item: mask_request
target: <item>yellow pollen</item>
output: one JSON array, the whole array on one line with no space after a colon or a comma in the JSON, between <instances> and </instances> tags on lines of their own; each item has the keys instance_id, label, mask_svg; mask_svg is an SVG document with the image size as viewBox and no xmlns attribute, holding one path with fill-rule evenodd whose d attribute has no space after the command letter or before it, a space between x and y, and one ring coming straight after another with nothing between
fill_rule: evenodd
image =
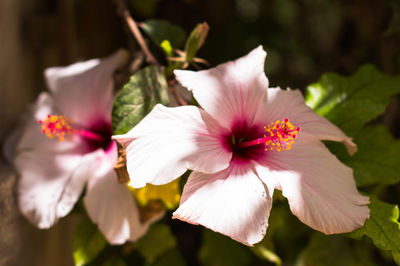
<instances>
[{"instance_id":1,"label":"yellow pollen","mask_svg":"<svg viewBox=\"0 0 400 266\"><path fill-rule=\"evenodd\" d=\"M298 133L300 131L300 127L296 127L290 123L288 119L284 119L283 121L278 120L265 127L264 126L265 132L264 138L268 138L269 140L265 142L266 147L265 150L274 150L274 146L277 152L290 150Z\"/></svg>"},{"instance_id":2,"label":"yellow pollen","mask_svg":"<svg viewBox=\"0 0 400 266\"><path fill-rule=\"evenodd\" d=\"M71 126L73 122L72 121L72 120L65 116L53 115L49 115L43 120L39 120L38 122L42 125L41 128L42 133L48 137L49 138L58 138L60 142L64 141L66 138L70 138L73 134L74 130Z\"/></svg>"}]
</instances>

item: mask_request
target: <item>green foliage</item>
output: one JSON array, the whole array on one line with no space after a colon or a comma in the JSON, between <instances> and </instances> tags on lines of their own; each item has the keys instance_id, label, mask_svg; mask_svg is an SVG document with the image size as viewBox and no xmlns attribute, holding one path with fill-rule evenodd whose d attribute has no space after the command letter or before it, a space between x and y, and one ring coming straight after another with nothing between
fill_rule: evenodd
<instances>
[{"instance_id":1,"label":"green foliage","mask_svg":"<svg viewBox=\"0 0 400 266\"><path fill-rule=\"evenodd\" d=\"M136 248L141 255L146 258L147 262L154 263L157 259L168 251L172 249L176 246L176 241L174 236L167 225L161 224L153 224L145 235L136 242Z\"/></svg>"},{"instance_id":2,"label":"green foliage","mask_svg":"<svg viewBox=\"0 0 400 266\"><path fill-rule=\"evenodd\" d=\"M273 198L274 201L269 220L269 224L266 235L262 241L254 247L262 245L271 251L277 251L280 258L282 258L284 264L288 262L294 263L297 258L299 253L303 250L310 233L314 231L308 227L297 219L291 212L286 199L282 196L281 191L275 190Z\"/></svg>"},{"instance_id":3,"label":"green foliage","mask_svg":"<svg viewBox=\"0 0 400 266\"><path fill-rule=\"evenodd\" d=\"M178 250L177 249L173 249L171 250L170 250L165 254L160 257L155 263L151 264L151 266L186 266L186 263L182 257L182 256Z\"/></svg>"},{"instance_id":4,"label":"green foliage","mask_svg":"<svg viewBox=\"0 0 400 266\"><path fill-rule=\"evenodd\" d=\"M201 47L203 45L208 34L209 28L208 24L204 22L197 25L191 33L186 42L185 49L185 61L187 62L191 62L195 56L197 52Z\"/></svg>"},{"instance_id":5,"label":"green foliage","mask_svg":"<svg viewBox=\"0 0 400 266\"><path fill-rule=\"evenodd\" d=\"M297 265L316 265L333 266L340 265L353 266L357 265L353 254L352 254L350 246L346 238L339 236L327 236L320 233L314 233L310 241L298 260Z\"/></svg>"},{"instance_id":6,"label":"green foliage","mask_svg":"<svg viewBox=\"0 0 400 266\"><path fill-rule=\"evenodd\" d=\"M102 265L103 266L127 266L127 265L122 258L116 256L112 256L108 258Z\"/></svg>"},{"instance_id":7,"label":"green foliage","mask_svg":"<svg viewBox=\"0 0 400 266\"><path fill-rule=\"evenodd\" d=\"M394 260L398 266L399 264L400 266L400 252L394 251L392 252Z\"/></svg>"},{"instance_id":8,"label":"green foliage","mask_svg":"<svg viewBox=\"0 0 400 266\"><path fill-rule=\"evenodd\" d=\"M400 182L400 156L398 156L400 148L400 141L394 139L386 127L380 126L366 126L362 129L362 133L355 137L354 142L357 144L358 150L353 156L349 156L347 152L342 147L336 143L330 143L328 145L331 149L340 159L345 164L354 169L354 175L357 185L360 186L375 184L392 184Z\"/></svg>"},{"instance_id":9,"label":"green foliage","mask_svg":"<svg viewBox=\"0 0 400 266\"><path fill-rule=\"evenodd\" d=\"M350 136L354 136L362 126L384 112L391 96L400 92L400 76L389 76L380 72L374 65L364 65L352 76L348 77L344 77L334 73L330 73L324 74L318 82L307 87L305 98L307 103L314 111L330 120L338 126Z\"/></svg>"},{"instance_id":10,"label":"green foliage","mask_svg":"<svg viewBox=\"0 0 400 266\"><path fill-rule=\"evenodd\" d=\"M399 213L399 209L397 205L393 205L385 203L379 200L372 196L370 196L370 202L369 206L370 210L370 217L362 228L361 227L348 235L353 238L360 239L364 234L371 238L376 246L384 250L391 250L395 259L398 260L398 254L400 251L400 232Z\"/></svg>"},{"instance_id":11,"label":"green foliage","mask_svg":"<svg viewBox=\"0 0 400 266\"><path fill-rule=\"evenodd\" d=\"M211 266L234 266L249 265L251 258L251 254L247 248L239 243L227 237L209 230L205 230L204 232L202 245L199 254L199 258L202 265Z\"/></svg>"},{"instance_id":12,"label":"green foliage","mask_svg":"<svg viewBox=\"0 0 400 266\"><path fill-rule=\"evenodd\" d=\"M165 20L153 19L144 21L141 25L141 28L145 31L156 44L161 45L162 42L166 40L169 41L172 46L177 48L182 47L185 41L186 35L185 31L179 26L171 23Z\"/></svg>"},{"instance_id":13,"label":"green foliage","mask_svg":"<svg viewBox=\"0 0 400 266\"><path fill-rule=\"evenodd\" d=\"M85 265L89 263L98 256L101 251L106 247L107 241L98 229L97 226L89 221L83 221L77 228L73 236L73 254L75 265L80 266Z\"/></svg>"},{"instance_id":14,"label":"green foliage","mask_svg":"<svg viewBox=\"0 0 400 266\"><path fill-rule=\"evenodd\" d=\"M168 104L168 87L164 77L160 70L155 66L149 66L134 74L129 81L123 88L114 101L112 113L112 128L114 134L123 134L127 132L141 120L144 116L148 114L157 103Z\"/></svg>"}]
</instances>

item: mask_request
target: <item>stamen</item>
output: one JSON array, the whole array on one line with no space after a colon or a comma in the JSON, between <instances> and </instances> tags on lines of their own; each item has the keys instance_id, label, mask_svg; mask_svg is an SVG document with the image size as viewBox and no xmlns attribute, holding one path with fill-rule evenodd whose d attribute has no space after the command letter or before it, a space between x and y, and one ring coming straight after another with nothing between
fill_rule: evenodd
<instances>
[{"instance_id":1,"label":"stamen","mask_svg":"<svg viewBox=\"0 0 400 266\"><path fill-rule=\"evenodd\" d=\"M264 143L266 147L265 150L272 150L276 149L278 152L283 151L290 150L295 138L296 138L299 131L300 131L300 127L294 127L289 121L286 117L283 121L278 120L272 123L266 127L264 127L265 133L263 138L253 140L244 142L239 145L242 147L248 147Z\"/></svg>"},{"instance_id":2,"label":"stamen","mask_svg":"<svg viewBox=\"0 0 400 266\"><path fill-rule=\"evenodd\" d=\"M83 129L73 128L73 123L72 119L62 115L49 115L43 120L39 120L38 123L42 125L41 129L43 134L50 138L58 138L60 142L64 141L66 139L70 140L73 135L78 135L86 139L90 139L91 140L100 142L105 141L105 137L94 132L87 130Z\"/></svg>"},{"instance_id":3,"label":"stamen","mask_svg":"<svg viewBox=\"0 0 400 266\"><path fill-rule=\"evenodd\" d=\"M69 138L73 135L73 130L71 126L72 122L73 121L64 116L53 115L49 115L43 120L39 120L38 122L42 125L41 130L42 128L42 133L48 137L49 138L54 138L54 137L58 138L60 142L64 141L66 137Z\"/></svg>"}]
</instances>

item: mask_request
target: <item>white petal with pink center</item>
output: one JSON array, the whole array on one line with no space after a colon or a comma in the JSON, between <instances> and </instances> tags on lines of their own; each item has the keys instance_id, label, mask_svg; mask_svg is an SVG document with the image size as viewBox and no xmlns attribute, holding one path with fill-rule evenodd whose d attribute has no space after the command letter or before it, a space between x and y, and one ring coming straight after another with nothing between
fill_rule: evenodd
<instances>
[{"instance_id":1,"label":"white petal with pink center","mask_svg":"<svg viewBox=\"0 0 400 266\"><path fill-rule=\"evenodd\" d=\"M148 226L154 219L143 225L139 223L137 207L132 194L124 185L118 183L113 167L117 159L116 143L111 140L111 115L113 81L112 76L114 71L124 63L127 58L127 52L119 51L110 57L100 60L96 59L71 65L67 67L57 67L46 70L46 77L51 93L42 93L34 107L26 118L26 123L19 134L17 147L15 152L11 151L10 155L15 154L14 163L20 175L20 180L18 190L19 204L22 212L31 222L41 228L51 227L57 220L70 212L88 181L87 194L85 198L85 204L90 217L99 227L110 243L121 244L127 240L135 240L146 232ZM52 139L47 138L41 131ZM42 120L39 126L38 120Z\"/></svg>"},{"instance_id":2,"label":"white petal with pink center","mask_svg":"<svg viewBox=\"0 0 400 266\"><path fill-rule=\"evenodd\" d=\"M264 74L265 51L258 47L247 56L206 71L175 71L177 79L192 92L204 110L194 107L169 108L158 106L137 126L125 135L113 137L126 147L129 172L133 186L143 186L147 183L164 184L180 176L188 168L194 170L185 186L180 205L173 217L195 224L199 224L226 235L247 245L251 245L261 240L265 233L271 204L271 197L274 188L281 189L288 200L293 213L311 227L326 233L348 232L361 226L369 216L368 198L360 195L356 189L352 171L327 150L320 140L343 141L351 154L356 151L356 146L339 128L315 113L305 105L304 99L299 91L283 91L279 89L268 89L268 81Z\"/></svg>"},{"instance_id":3,"label":"white petal with pink center","mask_svg":"<svg viewBox=\"0 0 400 266\"><path fill-rule=\"evenodd\" d=\"M212 117L202 110L196 107L190 106L186 106L170 108L160 105L156 105L152 111L136 126L126 134L112 137L125 147L127 156L127 169L131 179L130 185L136 188L143 187L148 183L159 185L166 184L172 181L181 175L188 169L192 169L198 171L211 173L222 170L228 167L232 154L223 148L218 133L226 131Z\"/></svg>"},{"instance_id":4,"label":"white petal with pink center","mask_svg":"<svg viewBox=\"0 0 400 266\"><path fill-rule=\"evenodd\" d=\"M173 217L194 224L200 224L212 230L227 235L233 239L247 245L252 245L262 240L266 232L270 210L272 205L272 194L253 171L250 167L242 167L233 165L229 168L217 173L211 174L206 174L198 172L193 172L189 177L188 181L185 185L179 208L174 212Z\"/></svg>"}]
</instances>

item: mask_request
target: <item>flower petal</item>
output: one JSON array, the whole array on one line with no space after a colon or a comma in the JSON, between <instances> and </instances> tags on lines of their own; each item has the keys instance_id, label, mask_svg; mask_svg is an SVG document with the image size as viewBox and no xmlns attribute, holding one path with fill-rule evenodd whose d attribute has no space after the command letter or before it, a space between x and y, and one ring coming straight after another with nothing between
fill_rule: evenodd
<instances>
[{"instance_id":1,"label":"flower petal","mask_svg":"<svg viewBox=\"0 0 400 266\"><path fill-rule=\"evenodd\" d=\"M224 130L215 120L202 110L193 106L186 106L170 108L160 105L156 105L152 111L139 124L126 134L113 136L113 138L123 145L126 150L127 160L127 169L131 179L130 185L135 188L143 187L148 183L156 185L166 184L177 178L181 175L188 169L210 173L219 171L228 167L232 154L222 146L220 137Z\"/></svg>"},{"instance_id":2,"label":"flower petal","mask_svg":"<svg viewBox=\"0 0 400 266\"><path fill-rule=\"evenodd\" d=\"M347 150L350 154L354 154L357 150L357 146L353 143L351 138L347 136L336 126L323 117L315 113L312 109L305 105L304 98L299 90L282 90L279 88L270 88L268 91L268 101L263 105L261 105L256 119L259 123L268 124L274 121L288 118L292 124L301 128L301 135L311 135L316 137L321 140L328 140L342 142L346 145Z\"/></svg>"},{"instance_id":3,"label":"flower petal","mask_svg":"<svg viewBox=\"0 0 400 266\"><path fill-rule=\"evenodd\" d=\"M14 153L14 165L20 176L20 181L18 187L19 206L23 214L33 223L42 228L47 228L54 224L59 218L65 216L72 208L81 193L90 172L91 163L97 156L96 152L85 155L85 146L79 138L75 138L70 141L60 142L48 138L41 133L41 129L38 120L46 116L54 110L52 98L46 93L41 93L35 105L25 118L26 123L20 133L18 145Z\"/></svg>"},{"instance_id":4,"label":"flower petal","mask_svg":"<svg viewBox=\"0 0 400 266\"><path fill-rule=\"evenodd\" d=\"M68 153L58 154L32 150L23 152L18 154L15 159L15 166L20 175L20 181L18 187L19 206L22 213L34 224L41 228L48 228L57 222L58 218L62 217L69 213L78 199L84 187L86 181L93 170L92 166L98 155L97 151L83 156L73 150Z\"/></svg>"},{"instance_id":5,"label":"flower petal","mask_svg":"<svg viewBox=\"0 0 400 266\"><path fill-rule=\"evenodd\" d=\"M268 80L265 75L264 70L264 64L266 53L260 45L247 55L234 61L227 62L211 69L196 72L179 70L174 71L177 79L181 84L193 92L195 98L204 109L224 127L229 128L235 120L242 120L247 121L251 124L259 105L266 97L268 85Z\"/></svg>"},{"instance_id":6,"label":"flower petal","mask_svg":"<svg viewBox=\"0 0 400 266\"><path fill-rule=\"evenodd\" d=\"M270 179L275 180L277 189L281 189L284 196L288 199L291 211L304 223L317 230L329 234L349 232L361 227L369 216L369 211L368 207L369 199L359 194L354 181L352 169L344 165L333 155L329 151L321 142L314 138L307 138L303 137L298 139L290 151L278 152L269 152L265 164L270 167L270 171L262 174L264 179Z\"/></svg>"},{"instance_id":7,"label":"flower petal","mask_svg":"<svg viewBox=\"0 0 400 266\"><path fill-rule=\"evenodd\" d=\"M93 222L97 224L100 230L111 244L122 244L128 241L135 241L147 232L149 225L156 220L154 219L143 224L140 222L139 211L134 199L133 195L126 186L126 184L120 184L113 169L109 169L108 174L104 175L98 175L92 178L88 181L87 192L84 199L85 206L89 216ZM155 218L158 219L165 215L162 213Z\"/></svg>"},{"instance_id":8,"label":"flower petal","mask_svg":"<svg viewBox=\"0 0 400 266\"><path fill-rule=\"evenodd\" d=\"M180 207L174 212L173 217L196 225L200 224L210 229L228 236L246 245L252 245L262 240L267 228L269 215L272 204L272 196L268 190L250 168L243 168L234 166L220 172L212 174L206 174L198 172L193 172L190 176L184 188Z\"/></svg>"},{"instance_id":9,"label":"flower petal","mask_svg":"<svg viewBox=\"0 0 400 266\"><path fill-rule=\"evenodd\" d=\"M113 91L113 81L112 76L114 71L126 62L128 55L125 50L120 50L112 55L101 60L97 59L93 59L88 61L73 64L66 67L54 67L46 69L45 74L48 86L53 95L57 110L74 120L74 122L82 126L87 126L89 122L93 123L93 121L103 119L110 120L110 116L112 105Z\"/></svg>"}]
</instances>

